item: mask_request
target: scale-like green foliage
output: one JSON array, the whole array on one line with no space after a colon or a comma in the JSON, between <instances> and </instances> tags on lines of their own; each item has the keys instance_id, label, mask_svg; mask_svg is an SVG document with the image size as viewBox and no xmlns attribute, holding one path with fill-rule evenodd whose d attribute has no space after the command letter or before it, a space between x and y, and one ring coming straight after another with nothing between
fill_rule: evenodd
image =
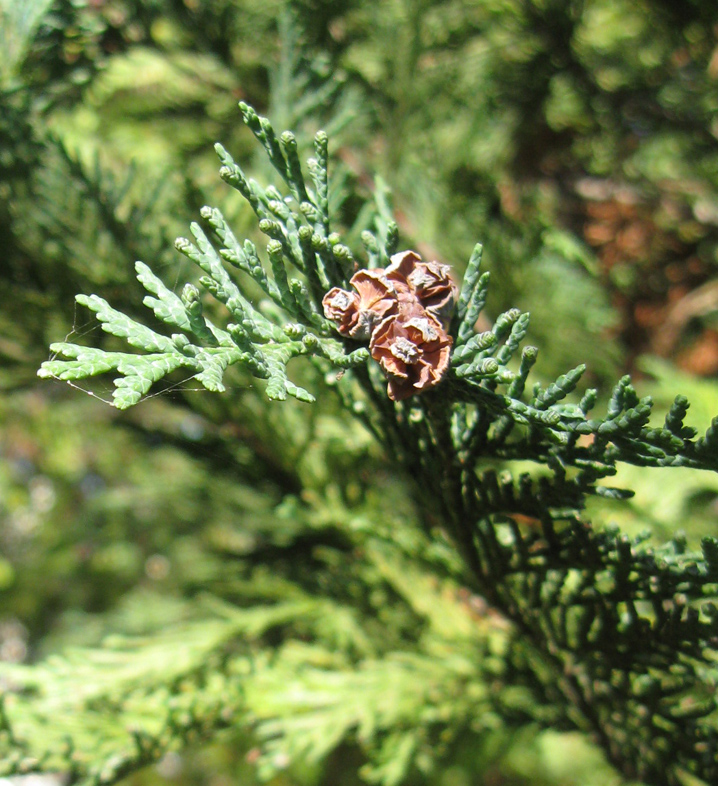
<instances>
[{"instance_id":1,"label":"scale-like green foliage","mask_svg":"<svg viewBox=\"0 0 718 786\"><path fill-rule=\"evenodd\" d=\"M139 280L152 295L143 300L158 319L183 332L165 336L114 309L99 296L78 296L76 301L95 312L105 331L126 340L128 344L148 354L108 352L66 343L52 344L52 351L71 359L44 362L40 375L73 381L116 370L123 376L115 380L114 404L122 410L140 401L154 383L180 368L191 370L192 378L211 391L223 391L223 371L238 363L259 378L267 380L267 397L280 401L290 395L307 402L315 400L309 392L289 381L285 366L295 356L311 354L326 358L344 369L367 360L367 349L345 352L321 310L321 298L330 285L345 283L354 263L348 248L327 238L329 224L326 193L326 134L318 132L315 144L318 158L309 160L317 195L304 183L293 134L285 132L279 141L268 121L243 104L244 120L263 144L271 161L289 187L295 208L274 188L264 189L246 175L219 144L216 149L223 164L219 174L248 200L260 221L260 229L271 238L266 248L271 274L266 271L252 242L239 243L218 209L204 208L201 213L222 244L218 253L199 224L192 224L194 243L181 237L175 246L206 274L199 280L203 287L225 306L232 320L221 329L204 316L200 292L188 284L180 297L166 287L143 262L136 265ZM255 307L228 274L225 263L252 277L266 298ZM303 278L290 278L286 264L303 274ZM192 344L187 334L196 337L200 344Z\"/></svg>"},{"instance_id":2,"label":"scale-like green foliage","mask_svg":"<svg viewBox=\"0 0 718 786\"><path fill-rule=\"evenodd\" d=\"M718 747L715 652L718 635L718 540L705 538L700 552L692 552L680 538L655 549L612 528L597 532L580 515L590 494L621 500L630 492L601 485L621 464L718 470L718 419L700 437L684 424L688 401L679 395L661 426L650 425L652 400L639 398L628 376L616 383L604 416L591 416L598 397L592 389L575 395L585 366L568 371L550 384L526 387L538 350L520 346L529 329L528 316L513 308L500 315L488 331L474 330L486 299L488 276L480 273L481 249L478 245L468 265L450 330L454 340L451 367L439 387L397 404L387 399L384 379L364 346L340 338L322 312L321 299L331 286L345 287L359 263L331 228L327 205L327 137L316 134L311 186L303 177L293 134L276 134L269 121L241 103L244 120L262 145L290 194L251 181L220 145L221 176L250 203L268 240L265 263L252 242L239 243L217 209L204 208L201 214L217 238L218 251L199 225L192 225L193 241L179 240L176 247L204 271L200 284L227 308L231 320L221 328L204 315L202 297L190 284L179 297L139 262L137 270L156 318L183 332L164 335L118 312L96 295L77 299L95 312L105 331L123 339L141 353L108 352L69 344L52 345L66 359L45 362L40 375L74 380L116 369L124 376L116 381L115 404L122 409L135 403L169 372L187 368L207 389L221 391L224 370L237 363L267 382L268 397L312 400L311 394L290 382L285 367L294 356L310 355L348 371L335 384L338 392L414 480L429 521L449 534L475 587L507 621L495 675L497 712L506 720L587 731L621 772L657 784L678 784L685 771L709 784L718 779ZM367 776L391 786L412 766L421 767L422 749L436 723L455 729L458 716L484 713L481 691L465 704L450 657L434 664L421 655L365 662L340 678L313 666L301 651L287 673L281 667L254 682L235 702L223 687L226 674L250 667L222 657L189 692L198 694L193 706L172 677L144 694L163 716L136 735L134 752L99 763L109 753L95 752L92 764L74 768L75 780L105 784L186 739L172 702L189 714L188 727L213 731L249 707L268 754L318 760L349 735L367 744L377 762ZM371 258L383 264L396 249L397 229L380 207L376 231L361 236ZM43 689L31 712L47 713L57 673L34 671L14 675L21 685ZM4 719L6 740L18 739L26 708L14 697ZM51 767L36 753L6 758L7 772ZM492 462L532 461L543 471L496 474ZM496 660L482 664L480 647L462 668L472 668L478 685ZM530 700L511 703L510 685L526 686ZM423 695L405 688L417 681L442 686ZM394 703L384 709L381 685L396 685ZM68 747L63 755L53 748L52 767L72 758ZM213 685L207 725L201 712ZM69 684L82 675L70 669L61 676ZM133 714L131 706L114 704L111 712ZM226 637L245 635L244 621ZM244 620L248 612L229 612L231 619ZM239 284L227 266L240 272Z\"/></svg>"}]
</instances>

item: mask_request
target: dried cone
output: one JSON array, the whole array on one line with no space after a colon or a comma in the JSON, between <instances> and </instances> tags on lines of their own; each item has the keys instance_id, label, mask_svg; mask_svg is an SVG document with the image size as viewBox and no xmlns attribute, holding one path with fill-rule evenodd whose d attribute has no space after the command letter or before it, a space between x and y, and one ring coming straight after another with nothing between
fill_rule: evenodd
<instances>
[{"instance_id":1,"label":"dried cone","mask_svg":"<svg viewBox=\"0 0 718 786\"><path fill-rule=\"evenodd\" d=\"M370 352L388 378L388 395L393 400L402 400L438 384L448 369L452 342L446 328L454 306L457 288L450 276L450 267L436 262L422 263L420 257L411 250L392 255L390 265L385 269L366 269L358 271L350 281L355 293L333 287L323 298L324 315L336 323L340 334L359 340L370 340Z\"/></svg>"},{"instance_id":2,"label":"dried cone","mask_svg":"<svg viewBox=\"0 0 718 786\"><path fill-rule=\"evenodd\" d=\"M415 316L407 320L397 316L386 318L373 332L370 344L371 355L378 362L388 379L388 395L394 401L402 400L439 384L449 365L452 340L436 317L426 312L423 316Z\"/></svg>"},{"instance_id":3,"label":"dried cone","mask_svg":"<svg viewBox=\"0 0 718 786\"><path fill-rule=\"evenodd\" d=\"M325 315L337 324L340 334L359 340L370 340L373 329L386 317L398 310L398 301L394 285L385 277L383 269L365 269L357 272L352 278L350 282L357 292L353 293L337 288L330 290L322 300Z\"/></svg>"},{"instance_id":4,"label":"dried cone","mask_svg":"<svg viewBox=\"0 0 718 786\"><path fill-rule=\"evenodd\" d=\"M337 328L342 335L351 336L356 331L359 318L359 295L336 287L326 293L322 301L325 316L337 324Z\"/></svg>"},{"instance_id":5,"label":"dried cone","mask_svg":"<svg viewBox=\"0 0 718 786\"><path fill-rule=\"evenodd\" d=\"M451 267L434 261L424 263L414 251L406 251L392 255L390 264L385 271L387 278L393 282L406 282L418 302L428 311L438 318L445 327L451 316L458 290L450 275Z\"/></svg>"}]
</instances>

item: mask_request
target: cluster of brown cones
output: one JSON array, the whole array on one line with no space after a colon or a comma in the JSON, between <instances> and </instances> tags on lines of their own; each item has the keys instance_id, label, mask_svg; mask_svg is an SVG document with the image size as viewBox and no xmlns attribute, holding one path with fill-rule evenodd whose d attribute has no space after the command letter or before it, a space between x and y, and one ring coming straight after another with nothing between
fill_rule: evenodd
<instances>
[{"instance_id":1,"label":"cluster of brown cones","mask_svg":"<svg viewBox=\"0 0 718 786\"><path fill-rule=\"evenodd\" d=\"M325 315L336 323L340 334L359 340L369 340L370 355L379 363L388 380L388 395L393 400L402 400L438 384L448 369L452 342L447 330L458 289L450 277L450 267L433 261L424 263L414 251L403 251L392 256L386 268L364 269L357 272L350 281L355 292L334 288L325 295L323 302Z\"/></svg>"}]
</instances>

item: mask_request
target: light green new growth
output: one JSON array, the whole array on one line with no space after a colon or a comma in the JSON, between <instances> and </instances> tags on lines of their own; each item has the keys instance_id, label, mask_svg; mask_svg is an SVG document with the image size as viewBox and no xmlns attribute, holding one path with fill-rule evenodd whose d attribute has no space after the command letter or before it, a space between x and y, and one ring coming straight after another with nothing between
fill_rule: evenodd
<instances>
[{"instance_id":1,"label":"light green new growth","mask_svg":"<svg viewBox=\"0 0 718 786\"><path fill-rule=\"evenodd\" d=\"M28 691L43 695L43 701L33 702L13 691L0 706L0 751L10 734L12 752L0 759L0 772L64 771L74 762L70 780L95 785L113 783L136 769L158 761L164 754L233 726L251 728L263 747L258 764L260 777L273 777L291 761L319 762L344 739L354 739L372 753L361 774L371 783L398 786L417 759L421 770L431 772L449 739L437 747L434 740L447 721L486 730L496 725L491 696L483 681L497 667L490 657L478 659L474 655L500 649L505 632L489 618L476 622L469 607L456 599L457 586L446 580L440 582L413 566L407 553L387 536L361 532L354 541L361 554L354 566L377 586L395 593L395 602L425 630L417 648L379 650L365 631L366 602L352 606L302 592L298 584L287 584L288 599L241 608L209 596L201 598L197 607L182 601L193 619L169 627L151 638L112 637L102 649L77 649L37 666L7 666L3 676ZM311 645L288 635L295 628L311 634ZM268 633L287 637L280 646L266 646ZM414 546L426 551L428 544L419 537ZM140 602L162 602L151 595Z\"/></svg>"}]
</instances>

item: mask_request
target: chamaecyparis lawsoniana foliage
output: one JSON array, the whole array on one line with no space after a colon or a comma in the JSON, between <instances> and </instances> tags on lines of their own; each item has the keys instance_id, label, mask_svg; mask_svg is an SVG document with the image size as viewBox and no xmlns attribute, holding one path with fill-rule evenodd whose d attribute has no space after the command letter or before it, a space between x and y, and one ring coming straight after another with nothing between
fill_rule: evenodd
<instances>
[{"instance_id":1,"label":"chamaecyparis lawsoniana foliage","mask_svg":"<svg viewBox=\"0 0 718 786\"><path fill-rule=\"evenodd\" d=\"M529 317L514 308L499 316L488 331L474 332L487 294L488 276L480 271L480 245L470 259L449 329L453 342L450 368L438 386L397 403L387 397L386 380L360 340L343 339L323 314L322 299L333 286L346 290L357 267L384 267L397 249L397 228L382 204L354 255L334 232L328 211L327 137L319 131L305 180L293 134L276 135L270 123L243 103L242 114L282 178L284 191L249 180L220 145L221 177L248 199L268 240L265 250L237 239L217 209L202 209L206 230L193 224L193 241L179 240L176 247L203 270L200 283L231 315L219 326L199 290L188 284L179 297L140 262L137 276L149 293L144 302L169 329L160 333L117 311L98 296L79 296L110 334L126 340L137 352L107 351L65 343L51 347L58 356L44 364L41 375L73 380L115 371L115 406L129 408L167 375L176 372L221 392L224 373L237 364L265 382L268 398L312 401L312 393L291 382L286 364L305 355L326 372L339 397L391 453L398 467L412 477L426 510L427 533L413 543L391 546L391 531L372 521L376 539L363 541L359 563L380 571L426 617L430 636L424 654L374 658L359 626L340 606L297 593L271 606L243 608L208 600L203 621L178 626L146 647L132 639L35 667L8 669L10 691L1 720L5 772L66 769L75 782L109 783L189 741L228 727L253 727L265 746L261 765L267 774L287 760L319 760L346 738L358 739L372 762L364 776L389 786L442 755L441 732L469 723L478 733L502 722L587 731L623 775L658 784L678 784L686 772L710 784L718 777L714 655L718 639L718 542L707 537L696 554L679 537L657 548L613 529L595 530L580 516L588 495L622 498L628 493L602 484L620 464L718 469L718 428L715 422L701 438L683 423L689 402L679 395L661 426L650 426L651 400L639 398L627 377L616 384L605 414L594 414L597 395L590 389L567 404L583 373L582 365L546 386L526 384L538 351L522 345ZM430 614L430 589L413 576L407 558L429 559L436 527L448 535L475 588L500 615L500 623ZM268 660L252 646L264 633L289 622L325 642L325 653L303 651L296 643ZM76 723L44 737L39 731L58 710L73 713ZM532 461L541 471L496 474L492 462ZM362 667L350 677L331 642L361 658ZM94 731L93 747L85 748L87 728ZM387 684L394 692L389 703L383 701ZM448 550L441 559L456 562Z\"/></svg>"}]
</instances>

